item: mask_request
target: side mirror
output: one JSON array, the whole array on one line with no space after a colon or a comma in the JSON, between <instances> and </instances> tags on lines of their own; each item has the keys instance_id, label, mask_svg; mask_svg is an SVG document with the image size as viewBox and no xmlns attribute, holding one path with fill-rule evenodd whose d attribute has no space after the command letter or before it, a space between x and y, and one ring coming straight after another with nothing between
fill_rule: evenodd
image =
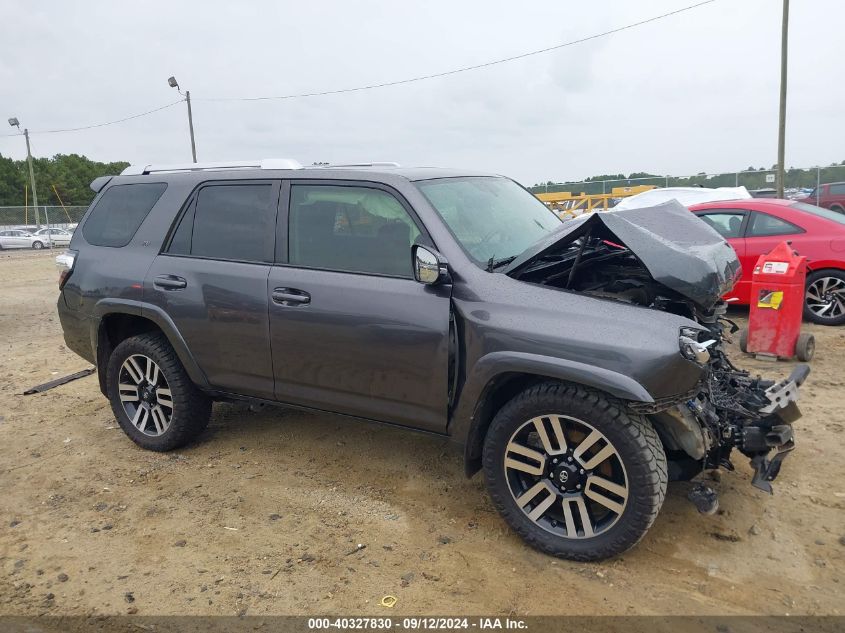
<instances>
[{"instance_id":1,"label":"side mirror","mask_svg":"<svg viewBox=\"0 0 845 633\"><path fill-rule=\"evenodd\" d=\"M442 255L422 245L414 245L412 248L412 255L415 279L419 282L428 285L435 285L449 282L450 278L447 261Z\"/></svg>"}]
</instances>

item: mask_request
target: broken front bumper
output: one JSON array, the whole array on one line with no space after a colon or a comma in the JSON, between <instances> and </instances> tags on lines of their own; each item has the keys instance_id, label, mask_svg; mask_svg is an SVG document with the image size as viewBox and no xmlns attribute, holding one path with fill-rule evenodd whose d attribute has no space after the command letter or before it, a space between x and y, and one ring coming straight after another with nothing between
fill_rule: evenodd
<instances>
[{"instance_id":1,"label":"broken front bumper","mask_svg":"<svg viewBox=\"0 0 845 633\"><path fill-rule=\"evenodd\" d=\"M751 457L751 464L755 471L752 481L752 485L771 494L772 490L771 482L778 476L783 460L795 447L792 424L801 416L797 403L799 388L810 373L810 368L804 364L796 366L788 378L769 387L765 393L768 403L759 410L762 418L743 427L737 444L741 452Z\"/></svg>"}]
</instances>

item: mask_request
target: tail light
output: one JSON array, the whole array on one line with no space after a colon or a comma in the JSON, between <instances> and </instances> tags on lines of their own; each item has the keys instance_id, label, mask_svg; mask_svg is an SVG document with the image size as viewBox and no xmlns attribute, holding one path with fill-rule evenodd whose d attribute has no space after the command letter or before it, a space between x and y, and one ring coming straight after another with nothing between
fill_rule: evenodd
<instances>
[{"instance_id":1,"label":"tail light","mask_svg":"<svg viewBox=\"0 0 845 633\"><path fill-rule=\"evenodd\" d=\"M77 251L68 250L55 257L57 267L59 270L59 289L61 290L72 272L78 253Z\"/></svg>"}]
</instances>

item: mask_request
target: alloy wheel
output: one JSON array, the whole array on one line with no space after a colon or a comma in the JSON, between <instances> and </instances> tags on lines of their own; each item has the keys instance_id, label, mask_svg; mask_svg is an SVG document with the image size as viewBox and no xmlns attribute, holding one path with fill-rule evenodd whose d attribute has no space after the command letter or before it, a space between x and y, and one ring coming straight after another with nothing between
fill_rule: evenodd
<instances>
[{"instance_id":1,"label":"alloy wheel","mask_svg":"<svg viewBox=\"0 0 845 633\"><path fill-rule=\"evenodd\" d=\"M558 536L570 539L592 538L607 531L618 521L625 509L628 498L628 481L624 466L617 450L604 434L583 420L561 414L550 414L532 418L519 427L512 435L505 449L504 464L506 479L513 499L525 515L538 526Z\"/></svg>"},{"instance_id":2,"label":"alloy wheel","mask_svg":"<svg viewBox=\"0 0 845 633\"><path fill-rule=\"evenodd\" d=\"M806 304L808 309L817 316L826 319L833 319L845 315L845 281L837 277L821 277L811 282L806 291Z\"/></svg>"},{"instance_id":3,"label":"alloy wheel","mask_svg":"<svg viewBox=\"0 0 845 633\"><path fill-rule=\"evenodd\" d=\"M173 405L172 394L164 374L156 363L150 358L140 353L127 357L120 369L118 387L121 404L132 425L146 435L155 437L164 434L169 428L173 413Z\"/></svg>"}]
</instances>

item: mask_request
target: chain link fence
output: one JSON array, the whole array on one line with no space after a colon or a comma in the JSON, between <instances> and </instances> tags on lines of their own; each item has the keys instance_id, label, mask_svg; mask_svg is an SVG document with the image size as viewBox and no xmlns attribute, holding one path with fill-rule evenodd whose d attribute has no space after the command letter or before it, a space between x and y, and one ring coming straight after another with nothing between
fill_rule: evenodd
<instances>
[{"instance_id":1,"label":"chain link fence","mask_svg":"<svg viewBox=\"0 0 845 633\"><path fill-rule=\"evenodd\" d=\"M594 179L556 183L552 182L542 183L529 188L532 193L545 193L568 192L574 195L587 195L612 194L614 188L648 185L659 187L704 187L708 188L745 186L748 190L762 196L775 197L776 173L774 169L764 169L760 168L732 172L710 173L702 173L686 176L661 176L649 175L601 179ZM798 168L790 168L785 172L785 197L801 197L816 194L820 185L835 182L845 182L845 163L826 167Z\"/></svg>"},{"instance_id":2,"label":"chain link fence","mask_svg":"<svg viewBox=\"0 0 845 633\"><path fill-rule=\"evenodd\" d=\"M32 206L10 206L0 207L0 230L22 229L32 231L44 228L55 228L72 229L78 224L88 207L84 206L60 206L40 205L36 208Z\"/></svg>"}]
</instances>

